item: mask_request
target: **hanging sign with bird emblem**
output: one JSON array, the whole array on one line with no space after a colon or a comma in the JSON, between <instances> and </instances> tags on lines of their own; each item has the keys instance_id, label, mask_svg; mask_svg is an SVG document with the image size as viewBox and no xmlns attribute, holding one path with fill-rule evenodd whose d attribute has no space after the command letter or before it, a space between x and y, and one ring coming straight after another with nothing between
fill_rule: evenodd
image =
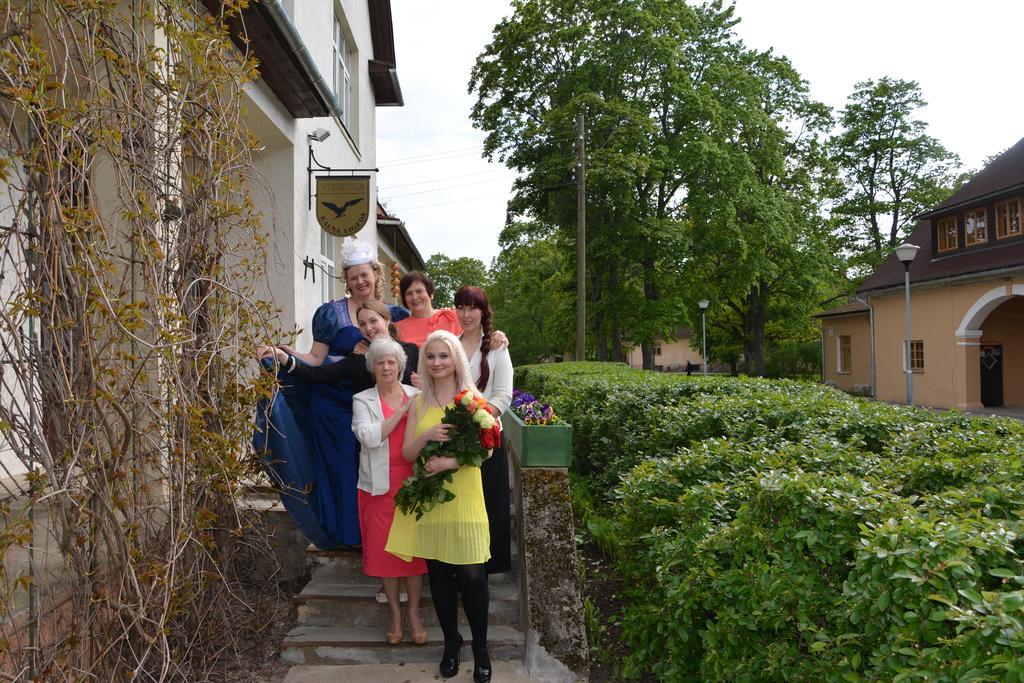
<instances>
[{"instance_id":1,"label":"hanging sign with bird emblem","mask_svg":"<svg viewBox=\"0 0 1024 683\"><path fill-rule=\"evenodd\" d=\"M354 235L365 225L369 211L369 176L317 176L316 181L316 213L319 224L326 231L334 236L343 237Z\"/></svg>"}]
</instances>

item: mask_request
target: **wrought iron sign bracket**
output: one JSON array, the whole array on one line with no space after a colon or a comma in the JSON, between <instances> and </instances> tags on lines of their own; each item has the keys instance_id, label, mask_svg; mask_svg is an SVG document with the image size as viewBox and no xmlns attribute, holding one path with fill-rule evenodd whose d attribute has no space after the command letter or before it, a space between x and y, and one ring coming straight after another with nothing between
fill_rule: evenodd
<instances>
[{"instance_id":1,"label":"wrought iron sign bracket","mask_svg":"<svg viewBox=\"0 0 1024 683\"><path fill-rule=\"evenodd\" d=\"M310 144L308 150L307 178L308 202L309 211L313 209L313 203L316 193L312 183L313 174L330 176L336 173L346 173L353 174L358 173L379 172L378 168L359 169L357 168L334 168L321 164L315 157L313 150L312 144Z\"/></svg>"}]
</instances>

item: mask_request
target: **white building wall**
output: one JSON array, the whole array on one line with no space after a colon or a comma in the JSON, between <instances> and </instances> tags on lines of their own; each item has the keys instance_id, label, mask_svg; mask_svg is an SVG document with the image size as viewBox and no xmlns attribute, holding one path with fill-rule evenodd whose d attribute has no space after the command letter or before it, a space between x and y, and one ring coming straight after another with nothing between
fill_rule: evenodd
<instances>
[{"instance_id":1,"label":"white building wall","mask_svg":"<svg viewBox=\"0 0 1024 683\"><path fill-rule=\"evenodd\" d=\"M281 325L286 329L296 326L302 330L294 345L298 350L308 350L312 343L310 324L313 314L322 301L322 271L317 270L316 283L302 265L304 257L316 261L320 253L321 230L308 200L309 182L307 169L309 145L308 135L317 128L327 129L332 134L325 141L312 143L314 153L321 164L336 168L368 169L376 166L376 108L367 62L374 56L367 0L309 0L301 2L286 2L285 6L325 82L332 83L333 37L333 18L338 15L347 34L351 55L350 61L352 109L348 130L334 117L293 119L266 86L261 83L251 85L247 90L252 110L249 115L251 126L265 147L256 165L271 189L273 196L261 196L257 188L252 198L263 215L264 224L271 236L267 297L281 309ZM376 196L376 173L368 173L370 177L369 218L357 237L372 244L377 244L375 216ZM342 240L336 238L334 260L341 276L340 255ZM336 296L344 296L344 283L337 281Z\"/></svg>"}]
</instances>

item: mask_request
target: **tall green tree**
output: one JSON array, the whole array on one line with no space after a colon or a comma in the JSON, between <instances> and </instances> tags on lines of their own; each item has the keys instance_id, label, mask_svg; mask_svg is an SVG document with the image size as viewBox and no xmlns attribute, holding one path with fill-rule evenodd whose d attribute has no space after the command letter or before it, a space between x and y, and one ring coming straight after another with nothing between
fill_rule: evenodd
<instances>
[{"instance_id":1,"label":"tall green tree","mask_svg":"<svg viewBox=\"0 0 1024 683\"><path fill-rule=\"evenodd\" d=\"M712 56L699 65L691 57L703 42L715 44L731 24L731 14L717 3L699 7L663 0L622 3L611 0L516 0L513 15L496 26L493 41L478 58L469 86L479 95L472 114L475 124L487 132L486 152L522 172L509 212L527 216L558 227L566 247L573 249L576 229L574 123L577 113L586 115L588 146L588 273L590 345L596 358L624 360L624 340L641 343L646 366L653 366L653 341L687 322L686 309L678 304L682 284L679 263L685 254L684 232L685 170L702 150L688 106L706 86Z\"/></svg>"},{"instance_id":2,"label":"tall green tree","mask_svg":"<svg viewBox=\"0 0 1024 683\"><path fill-rule=\"evenodd\" d=\"M575 283L572 269L567 265L566 250L558 243L559 237L555 227L532 223L512 223L503 230L499 240L501 252L493 261L490 270L492 281L488 294L494 313L494 324L510 337L510 353L514 364L536 363L547 359L558 358L573 345L575 337Z\"/></svg>"},{"instance_id":3,"label":"tall green tree","mask_svg":"<svg viewBox=\"0 0 1024 683\"><path fill-rule=\"evenodd\" d=\"M746 52L738 56L721 96L730 102L715 142L720 154L716 183L705 185L701 199L691 203L693 258L689 263L693 289L717 305L710 312L713 326L725 337L726 345L741 348L750 374L765 375L768 344L785 339L802 340L807 334L809 317L833 288L839 263L833 254L832 234L822 212L823 201L834 186L823 141L831 120L827 108L808 97L807 86L787 60L768 53Z\"/></svg>"},{"instance_id":4,"label":"tall green tree","mask_svg":"<svg viewBox=\"0 0 1024 683\"><path fill-rule=\"evenodd\" d=\"M794 282L805 276L818 280L824 239L817 221L819 188L800 168L819 168L817 136L828 118L824 108L809 101L805 85L785 59L747 50L735 35L733 9L716 0L697 5L667 0L640 0L628 3L606 0L516 0L511 16L496 26L493 41L478 58L469 87L479 96L472 115L475 124L487 132L485 151L520 171L509 213L531 216L558 229L560 247L575 250L574 119L579 111L586 115L588 146L588 320L594 357L622 360L624 340L641 344L645 368L654 367L653 341L690 322L695 300L705 298L726 303L742 323L736 336L762 369L765 335L774 297L815 295Z\"/></svg>"},{"instance_id":5,"label":"tall green tree","mask_svg":"<svg viewBox=\"0 0 1024 683\"><path fill-rule=\"evenodd\" d=\"M839 119L842 129L830 143L845 184L845 190L834 208L835 218L846 234L855 272L865 273L875 268L914 226L913 216L943 201L961 181L955 173L960 164L959 158L926 132L927 124L916 115L926 104L918 82L884 77L878 80L867 80L856 84Z\"/></svg>"},{"instance_id":6,"label":"tall green tree","mask_svg":"<svg viewBox=\"0 0 1024 683\"><path fill-rule=\"evenodd\" d=\"M485 264L478 259L467 257L451 258L443 254L438 253L431 256L425 264L426 271L434 282L436 286L433 302L435 307L452 307L455 293L462 287L468 285L480 287L487 290L489 285L489 276Z\"/></svg>"}]
</instances>

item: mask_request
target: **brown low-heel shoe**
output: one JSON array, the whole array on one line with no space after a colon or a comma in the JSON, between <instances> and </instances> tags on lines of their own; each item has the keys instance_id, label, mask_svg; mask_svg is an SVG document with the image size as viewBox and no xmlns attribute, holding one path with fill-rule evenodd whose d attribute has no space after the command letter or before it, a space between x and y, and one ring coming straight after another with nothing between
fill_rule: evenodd
<instances>
[{"instance_id":1,"label":"brown low-heel shoe","mask_svg":"<svg viewBox=\"0 0 1024 683\"><path fill-rule=\"evenodd\" d=\"M411 639L413 643L417 645L421 645L425 644L428 640L428 633L425 629L421 631L411 631Z\"/></svg>"},{"instance_id":2,"label":"brown low-heel shoe","mask_svg":"<svg viewBox=\"0 0 1024 683\"><path fill-rule=\"evenodd\" d=\"M386 640L389 645L396 645L400 643L403 639L403 632L393 633L389 631L386 634Z\"/></svg>"}]
</instances>

